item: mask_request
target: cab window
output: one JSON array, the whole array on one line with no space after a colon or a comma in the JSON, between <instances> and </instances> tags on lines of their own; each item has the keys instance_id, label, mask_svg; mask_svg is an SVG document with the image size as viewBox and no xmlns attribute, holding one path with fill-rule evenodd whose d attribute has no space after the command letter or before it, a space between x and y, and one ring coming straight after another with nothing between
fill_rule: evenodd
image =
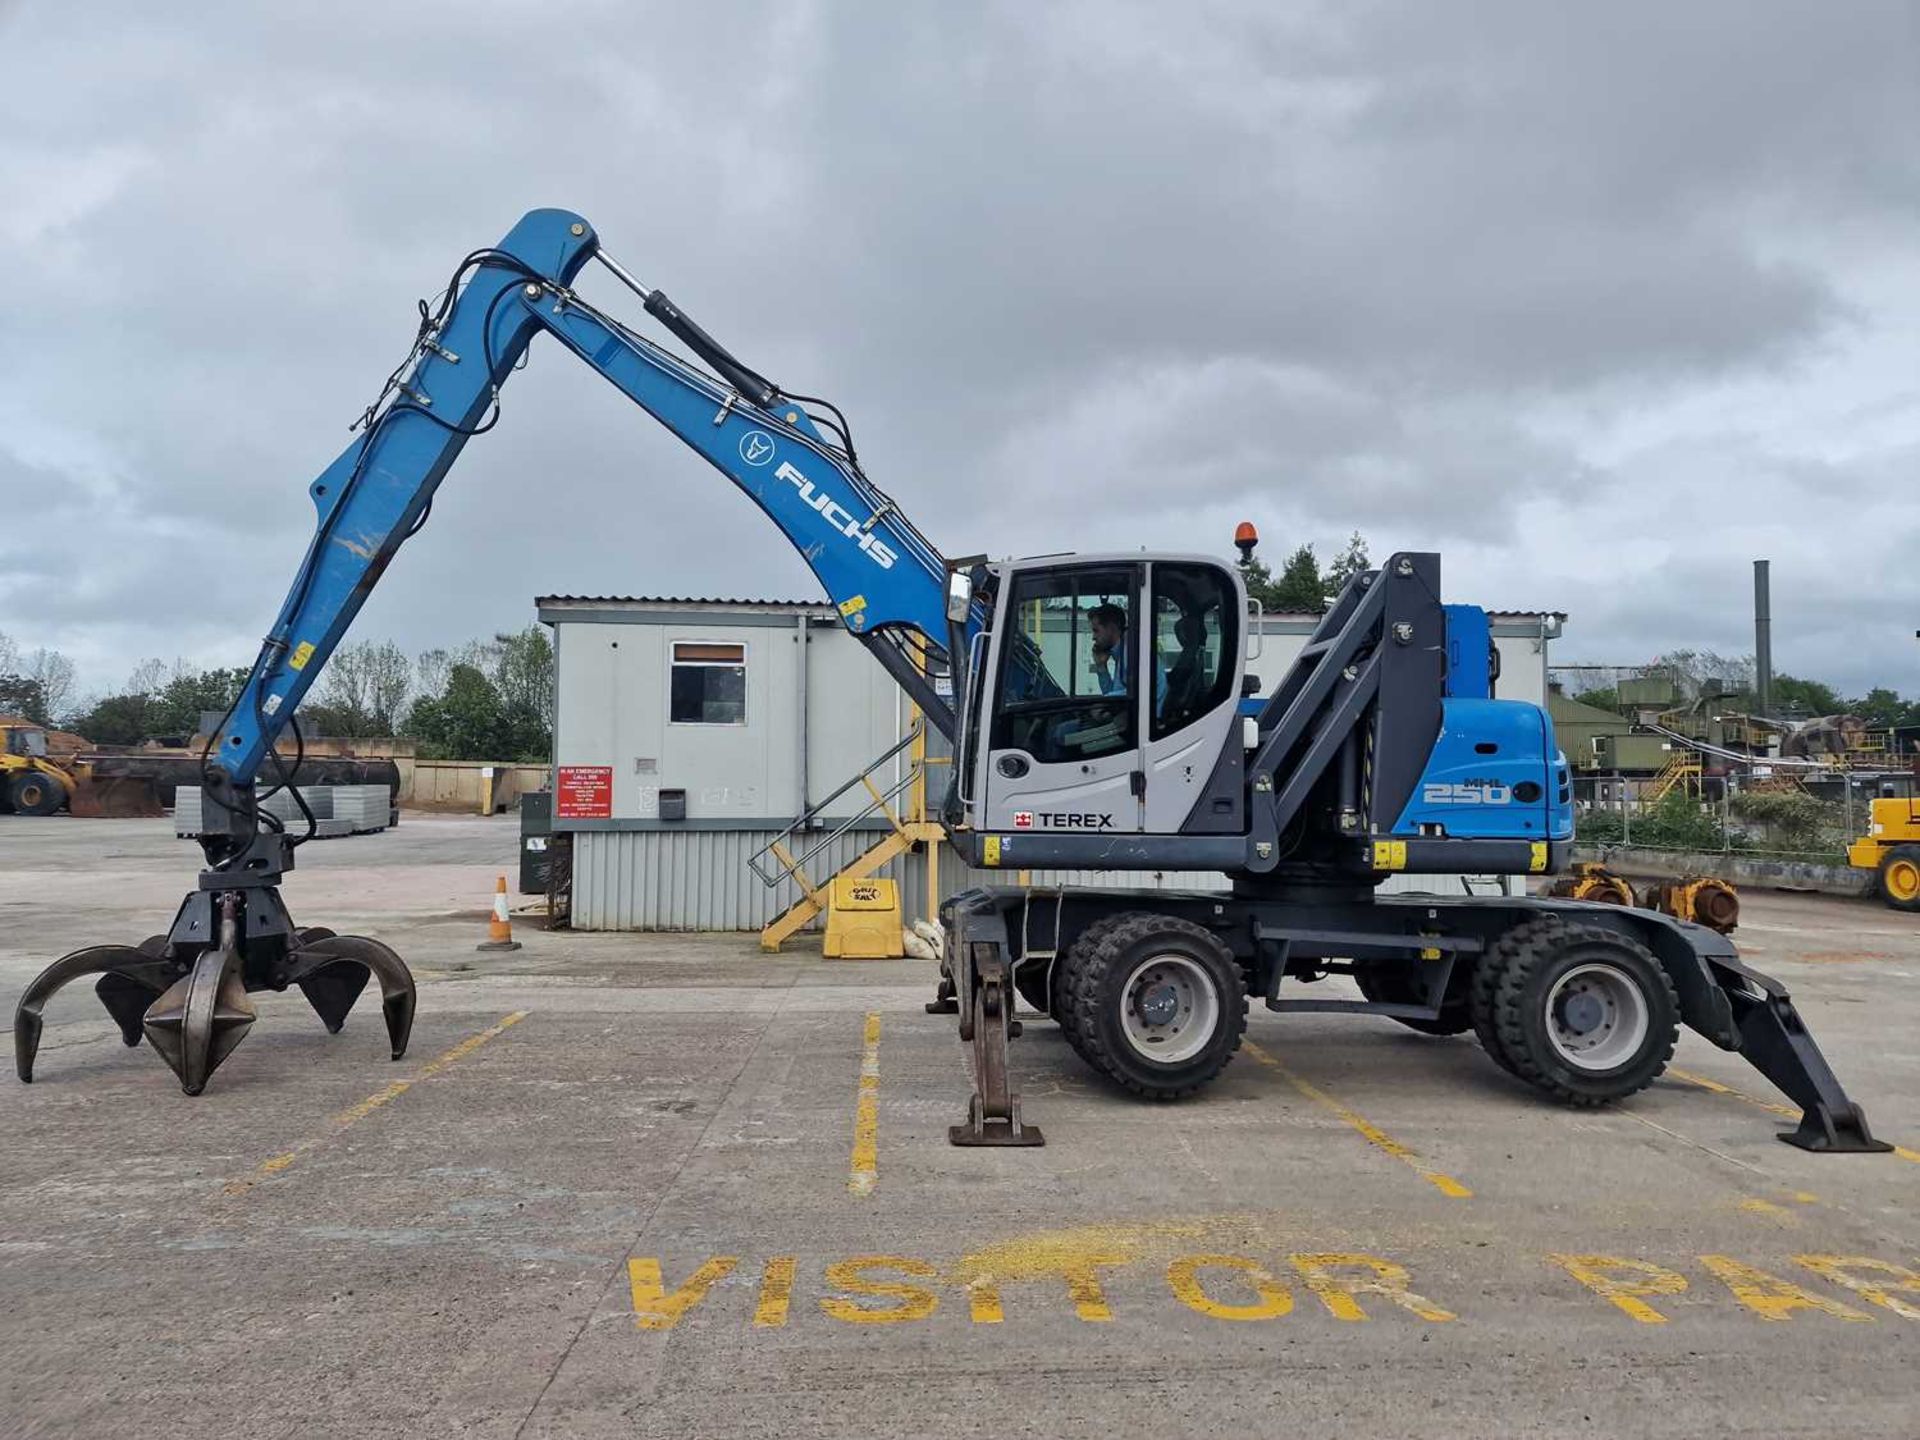
<instances>
[{"instance_id":1,"label":"cab window","mask_svg":"<svg viewBox=\"0 0 1920 1440\"><path fill-rule=\"evenodd\" d=\"M1234 687L1234 659L1239 647L1239 605L1230 577L1213 566L1156 562L1152 570L1153 657L1157 692L1149 734L1155 741L1203 717L1228 699Z\"/></svg>"},{"instance_id":2,"label":"cab window","mask_svg":"<svg viewBox=\"0 0 1920 1440\"><path fill-rule=\"evenodd\" d=\"M1030 572L1015 579L1006 612L1007 632L1002 642L999 702L992 724L992 748L1024 750L1040 764L1086 761L1124 752L1137 746L1135 683L1138 649L1134 635L1135 587L1132 567Z\"/></svg>"}]
</instances>

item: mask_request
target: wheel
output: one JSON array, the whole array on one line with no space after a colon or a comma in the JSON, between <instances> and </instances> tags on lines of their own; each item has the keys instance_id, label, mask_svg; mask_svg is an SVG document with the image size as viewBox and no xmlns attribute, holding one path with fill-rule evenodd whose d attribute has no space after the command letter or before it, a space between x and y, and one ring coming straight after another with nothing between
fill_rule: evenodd
<instances>
[{"instance_id":1,"label":"wheel","mask_svg":"<svg viewBox=\"0 0 1920 1440\"><path fill-rule=\"evenodd\" d=\"M1379 966L1370 966L1357 970L1354 977L1364 997L1370 1002L1417 1004L1424 1000L1424 993L1415 976L1403 967L1390 964ZM1450 983L1449 994L1443 998L1438 1019L1425 1019L1396 1016L1386 1017L1423 1034L1444 1037L1461 1034L1473 1027L1470 1003L1467 995L1451 993L1457 988Z\"/></svg>"},{"instance_id":2,"label":"wheel","mask_svg":"<svg viewBox=\"0 0 1920 1440\"><path fill-rule=\"evenodd\" d=\"M1185 919L1148 912L1127 912L1090 925L1064 956L1060 1023L1082 1058L1125 1088L1148 1099L1171 1100L1194 1093L1212 1080L1229 1062L1245 1031L1247 1007L1245 984L1233 954L1210 931Z\"/></svg>"},{"instance_id":3,"label":"wheel","mask_svg":"<svg viewBox=\"0 0 1920 1440\"><path fill-rule=\"evenodd\" d=\"M1498 980L1513 952L1524 947L1545 942L1549 935L1564 927L1558 915L1544 915L1513 928L1501 935L1479 958L1473 969L1468 990L1470 1022L1477 1040L1491 1059L1510 1075L1518 1073L1500 1038L1495 1013L1495 1002Z\"/></svg>"},{"instance_id":4,"label":"wheel","mask_svg":"<svg viewBox=\"0 0 1920 1440\"><path fill-rule=\"evenodd\" d=\"M1920 846L1903 844L1890 848L1883 858L1878 871L1880 891L1887 904L1896 909L1909 912L1920 911Z\"/></svg>"},{"instance_id":5,"label":"wheel","mask_svg":"<svg viewBox=\"0 0 1920 1440\"><path fill-rule=\"evenodd\" d=\"M32 816L43 816L52 814L66 802L65 788L52 777L40 771L26 771L14 777L9 787L9 798L16 813Z\"/></svg>"},{"instance_id":6,"label":"wheel","mask_svg":"<svg viewBox=\"0 0 1920 1440\"><path fill-rule=\"evenodd\" d=\"M1677 1041L1679 1005L1673 982L1654 955L1635 939L1595 924L1533 922L1511 931L1488 952L1481 965L1491 983L1491 1018L1499 1046L1489 1052L1515 1075L1570 1105L1595 1106L1638 1093L1665 1069Z\"/></svg>"}]
</instances>

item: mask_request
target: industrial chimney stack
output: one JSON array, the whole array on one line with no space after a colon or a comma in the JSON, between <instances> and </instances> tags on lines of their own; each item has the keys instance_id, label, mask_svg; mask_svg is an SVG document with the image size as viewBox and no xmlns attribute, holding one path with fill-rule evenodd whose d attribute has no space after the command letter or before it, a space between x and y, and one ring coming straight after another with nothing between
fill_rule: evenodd
<instances>
[{"instance_id":1,"label":"industrial chimney stack","mask_svg":"<svg viewBox=\"0 0 1920 1440\"><path fill-rule=\"evenodd\" d=\"M1771 714L1772 683L1770 593L1770 561L1761 559L1753 562L1754 573L1755 653L1755 710L1763 717Z\"/></svg>"}]
</instances>

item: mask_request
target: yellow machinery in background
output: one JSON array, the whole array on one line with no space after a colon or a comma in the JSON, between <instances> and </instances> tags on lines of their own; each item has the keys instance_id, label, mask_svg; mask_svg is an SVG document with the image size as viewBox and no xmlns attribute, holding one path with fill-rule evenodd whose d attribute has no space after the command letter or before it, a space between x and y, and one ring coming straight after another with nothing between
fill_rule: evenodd
<instances>
[{"instance_id":1,"label":"yellow machinery in background","mask_svg":"<svg viewBox=\"0 0 1920 1440\"><path fill-rule=\"evenodd\" d=\"M1724 934L1737 928L1740 910L1737 892L1732 884L1718 877L1690 874L1674 880L1660 881L1647 886L1640 897L1643 906L1688 922L1700 924Z\"/></svg>"},{"instance_id":2,"label":"yellow machinery in background","mask_svg":"<svg viewBox=\"0 0 1920 1440\"><path fill-rule=\"evenodd\" d=\"M1655 881L1646 886L1637 898L1630 882L1601 863L1581 862L1552 882L1546 893L1554 897L1630 907L1637 905L1726 934L1738 927L1739 899L1734 886L1721 878L1694 873L1676 879Z\"/></svg>"},{"instance_id":3,"label":"yellow machinery in background","mask_svg":"<svg viewBox=\"0 0 1920 1440\"><path fill-rule=\"evenodd\" d=\"M22 815L47 816L69 805L76 787L76 777L48 754L46 729L38 725L0 721L0 807Z\"/></svg>"},{"instance_id":4,"label":"yellow machinery in background","mask_svg":"<svg viewBox=\"0 0 1920 1440\"><path fill-rule=\"evenodd\" d=\"M1848 848L1848 861L1854 868L1876 871L1879 892L1888 905L1895 909L1910 912L1920 911L1920 797L1880 797L1871 802L1868 831Z\"/></svg>"},{"instance_id":5,"label":"yellow machinery in background","mask_svg":"<svg viewBox=\"0 0 1920 1440\"><path fill-rule=\"evenodd\" d=\"M1555 878L1546 892L1550 896L1591 902L1630 906L1634 904L1633 892L1629 882L1600 863L1582 862L1574 865L1570 871Z\"/></svg>"},{"instance_id":6,"label":"yellow machinery in background","mask_svg":"<svg viewBox=\"0 0 1920 1440\"><path fill-rule=\"evenodd\" d=\"M900 958L905 954L903 921L897 884L892 879L842 876L830 881L823 955L828 958Z\"/></svg>"}]
</instances>

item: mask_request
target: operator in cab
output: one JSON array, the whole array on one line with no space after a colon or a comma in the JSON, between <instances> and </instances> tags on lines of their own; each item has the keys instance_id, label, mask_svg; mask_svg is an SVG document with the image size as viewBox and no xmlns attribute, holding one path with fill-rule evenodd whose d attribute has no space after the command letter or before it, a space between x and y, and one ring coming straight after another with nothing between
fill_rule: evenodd
<instances>
[{"instance_id":1,"label":"operator in cab","mask_svg":"<svg viewBox=\"0 0 1920 1440\"><path fill-rule=\"evenodd\" d=\"M1130 678L1126 641L1127 614L1121 607L1110 603L1103 603L1092 608L1087 614L1092 643L1090 668L1101 694L1119 694L1128 692Z\"/></svg>"}]
</instances>

